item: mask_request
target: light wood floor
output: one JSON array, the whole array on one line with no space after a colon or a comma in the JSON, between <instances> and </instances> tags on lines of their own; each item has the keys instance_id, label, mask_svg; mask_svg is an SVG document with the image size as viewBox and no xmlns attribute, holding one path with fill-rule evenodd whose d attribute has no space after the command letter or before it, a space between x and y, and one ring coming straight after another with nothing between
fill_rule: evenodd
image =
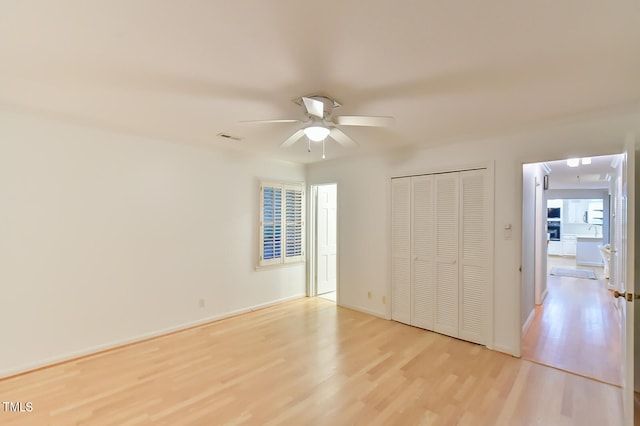
<instances>
[{"instance_id":1,"label":"light wood floor","mask_svg":"<svg viewBox=\"0 0 640 426\"><path fill-rule=\"evenodd\" d=\"M483 347L343 308L320 298L305 298L83 359L0 381L0 401L31 401L33 413L0 413L0 425L133 425L304 424L327 425L359 424L366 425L620 425L621 393L619 388L488 350Z\"/></svg>"},{"instance_id":2,"label":"light wood floor","mask_svg":"<svg viewBox=\"0 0 640 426\"><path fill-rule=\"evenodd\" d=\"M319 295L318 296L318 297L331 301L336 302L337 298L337 292L335 291L327 293Z\"/></svg>"},{"instance_id":3,"label":"light wood floor","mask_svg":"<svg viewBox=\"0 0 640 426\"><path fill-rule=\"evenodd\" d=\"M542 306L537 306L535 317L523 340L522 356L523 358L607 382L618 386L622 384L621 370L619 366L621 362L621 347L620 324L611 295L606 288L606 280L593 280L554 276L548 276L548 294ZM551 266L571 267L576 268L574 259L550 259ZM602 277L602 268L584 268L578 265L577 269L590 269L595 271L597 276Z\"/></svg>"}]
</instances>

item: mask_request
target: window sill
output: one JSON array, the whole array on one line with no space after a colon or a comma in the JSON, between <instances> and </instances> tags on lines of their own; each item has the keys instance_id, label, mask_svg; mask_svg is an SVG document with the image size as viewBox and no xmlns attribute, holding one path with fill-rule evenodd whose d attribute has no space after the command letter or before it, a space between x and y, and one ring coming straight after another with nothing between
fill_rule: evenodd
<instances>
[{"instance_id":1,"label":"window sill","mask_svg":"<svg viewBox=\"0 0 640 426\"><path fill-rule=\"evenodd\" d=\"M282 263L266 265L256 265L255 270L257 271L274 269L302 265L306 263L305 260L299 260L301 261L296 261L292 262Z\"/></svg>"}]
</instances>

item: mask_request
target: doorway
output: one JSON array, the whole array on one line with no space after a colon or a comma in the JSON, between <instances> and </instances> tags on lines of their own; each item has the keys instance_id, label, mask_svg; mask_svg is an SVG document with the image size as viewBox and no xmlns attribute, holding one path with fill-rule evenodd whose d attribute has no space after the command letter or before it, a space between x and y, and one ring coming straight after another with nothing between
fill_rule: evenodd
<instances>
[{"instance_id":1,"label":"doorway","mask_svg":"<svg viewBox=\"0 0 640 426\"><path fill-rule=\"evenodd\" d=\"M566 160L523 165L522 305L522 358L616 385L621 385L622 377L619 366L622 356L621 351L619 315L609 291L611 287L604 271L604 257L600 257L600 249L610 243L609 214L610 194L614 193L614 184L620 172L616 160L620 155L578 159L578 166L570 166ZM594 200L602 200L602 207L596 208ZM595 221L597 210L600 222Z\"/></svg>"},{"instance_id":2,"label":"doorway","mask_svg":"<svg viewBox=\"0 0 640 426\"><path fill-rule=\"evenodd\" d=\"M313 202L312 260L311 281L311 295L338 303L337 256L337 238L338 234L337 223L337 184L333 183L312 186Z\"/></svg>"}]
</instances>

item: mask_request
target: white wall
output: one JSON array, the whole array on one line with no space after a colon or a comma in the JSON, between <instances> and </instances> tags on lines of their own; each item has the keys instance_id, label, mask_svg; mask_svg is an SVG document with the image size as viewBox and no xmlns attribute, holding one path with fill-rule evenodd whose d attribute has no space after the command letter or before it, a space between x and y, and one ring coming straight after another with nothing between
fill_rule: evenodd
<instances>
[{"instance_id":1,"label":"white wall","mask_svg":"<svg viewBox=\"0 0 640 426\"><path fill-rule=\"evenodd\" d=\"M635 180L634 192L635 204L634 202L635 215L634 254L635 252L634 265L634 274L635 286L634 290L635 294L640 293L640 282L639 284L640 271L640 204L640 142L637 135L635 139L636 149L634 160L635 169L634 174ZM637 299L634 303L634 372L635 392L640 391L640 305Z\"/></svg>"},{"instance_id":2,"label":"white wall","mask_svg":"<svg viewBox=\"0 0 640 426\"><path fill-rule=\"evenodd\" d=\"M536 236L535 287L535 303L539 305L543 303L547 293L547 272L548 250L547 227L547 209L548 191L544 189L544 177L547 173L542 164L538 162L536 171L539 184L536 188L537 192L536 203L537 218L535 226L536 230Z\"/></svg>"},{"instance_id":3,"label":"white wall","mask_svg":"<svg viewBox=\"0 0 640 426\"><path fill-rule=\"evenodd\" d=\"M542 303L546 294L547 282L547 231L546 227L547 217L547 192L544 188L544 180L545 172L541 163L523 164L522 195L522 259L521 292L521 320L524 334L530 325L535 313L535 305Z\"/></svg>"},{"instance_id":4,"label":"white wall","mask_svg":"<svg viewBox=\"0 0 640 426\"><path fill-rule=\"evenodd\" d=\"M578 156L591 156L622 152L625 131L638 128L640 121L636 114L556 126L548 129L528 132L500 138L472 141L420 149L398 149L383 155L353 157L349 159L322 162L308 166L306 179L310 184L336 181L339 186L338 212L339 230L339 278L342 304L389 318L391 304L382 305L381 295L390 296L390 177L422 173L488 162L495 163L495 238L494 337L493 348L519 356L521 331L520 287L522 200L522 164ZM503 227L512 224L511 236L506 236ZM372 299L367 298L367 291L374 293Z\"/></svg>"},{"instance_id":5,"label":"white wall","mask_svg":"<svg viewBox=\"0 0 640 426\"><path fill-rule=\"evenodd\" d=\"M0 356L0 377L105 347L305 294L305 267L301 265L256 271L258 239L259 178L305 181L304 166L259 159L227 149L214 149L130 136L0 111L0 322L3 326ZM205 308L198 307L200 298L205 299Z\"/></svg>"},{"instance_id":6,"label":"white wall","mask_svg":"<svg viewBox=\"0 0 640 426\"><path fill-rule=\"evenodd\" d=\"M535 223L536 215L536 184L539 184L539 178L537 174L539 167L537 163L533 164L525 164L523 167L523 178L522 198L523 202L522 215L522 221L523 225L522 230L522 267L521 316L520 320L523 328L534 311L535 305L535 283L536 237L535 233L536 229Z\"/></svg>"}]
</instances>

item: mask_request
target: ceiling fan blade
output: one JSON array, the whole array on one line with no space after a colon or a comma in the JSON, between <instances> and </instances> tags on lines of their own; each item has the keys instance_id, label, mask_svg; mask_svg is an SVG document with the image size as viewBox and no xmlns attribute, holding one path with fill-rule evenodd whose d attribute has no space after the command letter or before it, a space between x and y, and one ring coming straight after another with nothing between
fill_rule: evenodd
<instances>
[{"instance_id":1,"label":"ceiling fan blade","mask_svg":"<svg viewBox=\"0 0 640 426\"><path fill-rule=\"evenodd\" d=\"M321 101L312 98L302 97L302 100L308 113L313 116L321 118L324 118L324 103Z\"/></svg>"},{"instance_id":2,"label":"ceiling fan blade","mask_svg":"<svg viewBox=\"0 0 640 426\"><path fill-rule=\"evenodd\" d=\"M342 145L348 147L359 146L357 143L342 131L336 127L332 128L329 136L337 142Z\"/></svg>"},{"instance_id":3,"label":"ceiling fan blade","mask_svg":"<svg viewBox=\"0 0 640 426\"><path fill-rule=\"evenodd\" d=\"M281 144L281 147L284 148L290 146L296 142L301 138L304 136L304 131L305 130L301 129L297 131Z\"/></svg>"},{"instance_id":4,"label":"ceiling fan blade","mask_svg":"<svg viewBox=\"0 0 640 426\"><path fill-rule=\"evenodd\" d=\"M384 116L339 116L334 119L336 124L350 126L362 126L383 127L391 125L394 121L394 117Z\"/></svg>"},{"instance_id":5,"label":"ceiling fan blade","mask_svg":"<svg viewBox=\"0 0 640 426\"><path fill-rule=\"evenodd\" d=\"M301 120L293 119L277 119L273 120L254 120L240 121L240 123L256 124L283 123L288 123L301 122Z\"/></svg>"}]
</instances>

